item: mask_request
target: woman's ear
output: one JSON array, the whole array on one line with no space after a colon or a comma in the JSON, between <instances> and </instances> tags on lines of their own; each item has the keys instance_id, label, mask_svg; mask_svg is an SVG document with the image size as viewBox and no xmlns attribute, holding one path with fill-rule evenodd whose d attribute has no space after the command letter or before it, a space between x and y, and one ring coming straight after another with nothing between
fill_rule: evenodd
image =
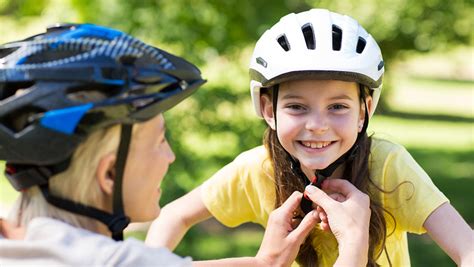
<instances>
[{"instance_id":1,"label":"woman's ear","mask_svg":"<svg viewBox=\"0 0 474 267\"><path fill-rule=\"evenodd\" d=\"M102 157L99 162L96 172L96 176L100 187L102 192L106 194L111 196L113 195L113 191L115 176L116 175L115 168L116 157L115 153L109 153Z\"/></svg>"},{"instance_id":2,"label":"woman's ear","mask_svg":"<svg viewBox=\"0 0 474 267\"><path fill-rule=\"evenodd\" d=\"M275 130L275 120L273 110L273 104L271 99L269 95L265 94L264 94L260 96L260 104L261 112L268 126Z\"/></svg>"}]
</instances>

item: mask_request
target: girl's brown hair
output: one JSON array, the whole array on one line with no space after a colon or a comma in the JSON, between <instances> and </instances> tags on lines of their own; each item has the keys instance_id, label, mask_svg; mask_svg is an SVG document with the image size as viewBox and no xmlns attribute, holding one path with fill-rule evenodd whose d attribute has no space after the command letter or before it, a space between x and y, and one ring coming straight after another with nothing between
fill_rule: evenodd
<instances>
[{"instance_id":1,"label":"girl's brown hair","mask_svg":"<svg viewBox=\"0 0 474 267\"><path fill-rule=\"evenodd\" d=\"M385 217L383 212L387 212L382 206L374 193L374 190L385 192L373 183L369 175L369 168L368 166L371 142L371 138L365 133L359 141L359 147L355 157L345 162L344 166L343 177L356 186L360 191L369 195L371 200L370 205L371 213L369 231L369 241L368 262L367 266L379 266L376 261L384 250L387 233ZM281 145L278 139L276 131L268 127L264 136L264 144L269 154L274 169L276 190L275 208L279 207L294 191L303 191L305 186L302 180L292 171L289 155ZM300 248L296 261L303 266L318 266L318 257L315 250L312 245L311 235L310 233ZM265 90L261 92L268 95L272 100L272 90ZM360 91L361 100L367 94L365 89Z\"/></svg>"}]
</instances>

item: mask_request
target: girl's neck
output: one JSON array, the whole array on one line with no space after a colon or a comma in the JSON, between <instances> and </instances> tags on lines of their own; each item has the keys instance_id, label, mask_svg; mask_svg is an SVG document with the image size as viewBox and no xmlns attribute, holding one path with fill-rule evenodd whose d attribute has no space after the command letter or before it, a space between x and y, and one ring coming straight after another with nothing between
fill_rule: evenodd
<instances>
[{"instance_id":1,"label":"girl's neck","mask_svg":"<svg viewBox=\"0 0 474 267\"><path fill-rule=\"evenodd\" d=\"M344 168L345 164L341 164L333 173L331 176L327 177L328 179L339 178L343 178ZM315 175L314 170L312 170L305 168L302 165L301 167L303 172L307 177L308 180L311 181Z\"/></svg>"}]
</instances>

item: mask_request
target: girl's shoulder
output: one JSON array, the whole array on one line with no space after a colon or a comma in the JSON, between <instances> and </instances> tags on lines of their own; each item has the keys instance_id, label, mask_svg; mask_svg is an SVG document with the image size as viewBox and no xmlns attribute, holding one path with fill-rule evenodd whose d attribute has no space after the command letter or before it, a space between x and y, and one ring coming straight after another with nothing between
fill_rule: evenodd
<instances>
[{"instance_id":1,"label":"girl's shoulder","mask_svg":"<svg viewBox=\"0 0 474 267\"><path fill-rule=\"evenodd\" d=\"M269 154L265 146L261 145L248 150L243 152L235 158L231 164L241 172L251 174L250 177L260 177L264 176L273 177L273 168Z\"/></svg>"},{"instance_id":2,"label":"girl's shoulder","mask_svg":"<svg viewBox=\"0 0 474 267\"><path fill-rule=\"evenodd\" d=\"M373 158L374 156L378 158L380 157L384 158L389 155L395 153L401 153L399 152L405 153L406 151L405 147L391 140L384 138L376 136L372 136L371 139L371 147L370 152Z\"/></svg>"},{"instance_id":3,"label":"girl's shoulder","mask_svg":"<svg viewBox=\"0 0 474 267\"><path fill-rule=\"evenodd\" d=\"M261 146L258 146L243 152L236 157L234 161L235 163L240 164L246 165L253 164L260 164L269 159L269 157L268 153L266 149L263 145L259 145Z\"/></svg>"}]
</instances>

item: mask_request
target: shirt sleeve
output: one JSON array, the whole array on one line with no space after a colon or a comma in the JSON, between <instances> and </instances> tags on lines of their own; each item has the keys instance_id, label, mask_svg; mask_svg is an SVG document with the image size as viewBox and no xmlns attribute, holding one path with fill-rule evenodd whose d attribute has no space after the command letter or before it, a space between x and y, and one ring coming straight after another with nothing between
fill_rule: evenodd
<instances>
[{"instance_id":1,"label":"shirt sleeve","mask_svg":"<svg viewBox=\"0 0 474 267\"><path fill-rule=\"evenodd\" d=\"M201 197L206 207L213 216L220 222L229 227L234 227L246 222L255 222L255 214L252 209L248 194L247 187L245 183L246 177L244 177L250 175L246 172L241 160L243 155L241 155L216 173L202 185Z\"/></svg>"},{"instance_id":2,"label":"shirt sleeve","mask_svg":"<svg viewBox=\"0 0 474 267\"><path fill-rule=\"evenodd\" d=\"M423 226L424 222L432 212L444 203L448 202L446 196L436 187L431 179L428 175L402 146L394 145L386 157L382 167L383 187L386 192L383 194L384 206L394 217L396 221L396 227L409 232L420 234L426 232ZM387 220L391 220L389 215Z\"/></svg>"}]
</instances>

